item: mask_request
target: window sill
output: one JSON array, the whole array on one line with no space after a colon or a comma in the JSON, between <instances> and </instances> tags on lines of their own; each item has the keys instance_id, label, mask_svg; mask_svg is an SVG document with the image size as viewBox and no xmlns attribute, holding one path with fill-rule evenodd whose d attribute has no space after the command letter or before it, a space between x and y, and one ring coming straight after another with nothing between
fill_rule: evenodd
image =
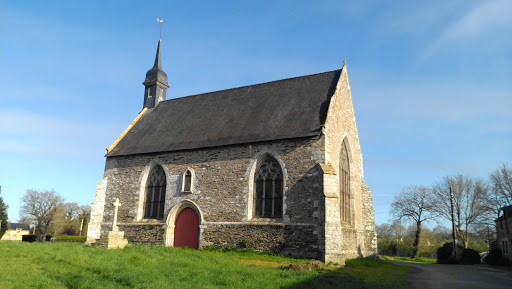
<instances>
[{"instance_id":1,"label":"window sill","mask_svg":"<svg viewBox=\"0 0 512 289\"><path fill-rule=\"evenodd\" d=\"M153 224L158 223L164 223L164 220L162 219L155 219L143 218L143 219L138 222L141 223L147 224L151 223Z\"/></svg>"},{"instance_id":2,"label":"window sill","mask_svg":"<svg viewBox=\"0 0 512 289\"><path fill-rule=\"evenodd\" d=\"M272 218L258 217L254 217L250 219L250 222L254 222L269 223L281 223L283 222L283 218Z\"/></svg>"},{"instance_id":3,"label":"window sill","mask_svg":"<svg viewBox=\"0 0 512 289\"><path fill-rule=\"evenodd\" d=\"M345 221L341 221L340 223L341 223L343 229L354 229L355 227L355 225L353 223Z\"/></svg>"}]
</instances>

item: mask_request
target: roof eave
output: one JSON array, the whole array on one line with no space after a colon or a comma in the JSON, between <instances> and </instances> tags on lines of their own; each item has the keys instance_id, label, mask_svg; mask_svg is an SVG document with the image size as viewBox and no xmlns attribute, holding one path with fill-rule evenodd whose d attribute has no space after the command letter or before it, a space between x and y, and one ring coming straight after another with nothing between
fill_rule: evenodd
<instances>
[{"instance_id":1,"label":"roof eave","mask_svg":"<svg viewBox=\"0 0 512 289\"><path fill-rule=\"evenodd\" d=\"M224 147L242 145L256 144L259 143L281 141L286 140L299 139L312 138L321 136L323 133L321 129L317 130L319 131L314 131L308 135L288 137L278 138L248 142L230 143L219 145L214 145L208 146L208 145L193 147L168 150L151 151L141 152L121 153L117 154L111 151L107 153L106 157L117 157L138 155L153 154L169 153L183 151L188 151L204 149L208 149Z\"/></svg>"}]
</instances>

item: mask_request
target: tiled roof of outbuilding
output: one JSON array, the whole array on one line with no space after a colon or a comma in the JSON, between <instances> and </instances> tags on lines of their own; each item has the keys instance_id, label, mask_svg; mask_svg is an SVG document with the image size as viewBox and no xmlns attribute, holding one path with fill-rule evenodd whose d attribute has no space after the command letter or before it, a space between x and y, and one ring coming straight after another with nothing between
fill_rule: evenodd
<instances>
[{"instance_id":1,"label":"tiled roof of outbuilding","mask_svg":"<svg viewBox=\"0 0 512 289\"><path fill-rule=\"evenodd\" d=\"M10 230L14 230L19 229L30 231L30 225L26 224L18 223L10 223Z\"/></svg>"},{"instance_id":2,"label":"tiled roof of outbuilding","mask_svg":"<svg viewBox=\"0 0 512 289\"><path fill-rule=\"evenodd\" d=\"M327 72L253 85L179 98L167 100L145 113L131 129L107 155L109 157L127 155L193 149L247 143L312 136L319 135L326 118L330 100L340 76L341 70Z\"/></svg>"}]
</instances>

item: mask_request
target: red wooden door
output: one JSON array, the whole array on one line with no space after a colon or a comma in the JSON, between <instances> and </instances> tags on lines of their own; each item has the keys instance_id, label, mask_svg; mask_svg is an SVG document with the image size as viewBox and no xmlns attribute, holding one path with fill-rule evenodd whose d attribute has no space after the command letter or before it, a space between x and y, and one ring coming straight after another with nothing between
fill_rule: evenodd
<instances>
[{"instance_id":1,"label":"red wooden door","mask_svg":"<svg viewBox=\"0 0 512 289\"><path fill-rule=\"evenodd\" d=\"M199 221L198 217L196 213L193 209L189 208L184 208L178 215L176 219L175 225L174 238L174 247L185 247L198 248Z\"/></svg>"}]
</instances>

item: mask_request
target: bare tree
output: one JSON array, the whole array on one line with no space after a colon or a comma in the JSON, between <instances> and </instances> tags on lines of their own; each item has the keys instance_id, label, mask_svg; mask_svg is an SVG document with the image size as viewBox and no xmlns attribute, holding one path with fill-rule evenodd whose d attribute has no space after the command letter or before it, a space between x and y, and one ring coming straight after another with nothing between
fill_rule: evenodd
<instances>
[{"instance_id":1,"label":"bare tree","mask_svg":"<svg viewBox=\"0 0 512 289\"><path fill-rule=\"evenodd\" d=\"M398 244L402 243L404 238L406 235L406 227L402 224L400 220L396 220L390 225L389 230L390 228L390 237L395 239L396 243Z\"/></svg>"},{"instance_id":2,"label":"bare tree","mask_svg":"<svg viewBox=\"0 0 512 289\"><path fill-rule=\"evenodd\" d=\"M79 225L80 223L79 231L79 236L86 235L89 221L90 221L91 207L92 206L86 205L82 205L81 207L80 205L80 210L78 215Z\"/></svg>"},{"instance_id":3,"label":"bare tree","mask_svg":"<svg viewBox=\"0 0 512 289\"><path fill-rule=\"evenodd\" d=\"M432 233L442 239L450 239L451 237L451 230L444 226L440 224L436 224L438 225L432 229Z\"/></svg>"},{"instance_id":4,"label":"bare tree","mask_svg":"<svg viewBox=\"0 0 512 289\"><path fill-rule=\"evenodd\" d=\"M73 235L79 234L81 227L83 230L83 225L87 225L91 208L87 205L79 205L75 202L71 202L62 204L57 210L55 215L54 220L51 225L49 231L52 232L52 231L58 234Z\"/></svg>"},{"instance_id":5,"label":"bare tree","mask_svg":"<svg viewBox=\"0 0 512 289\"><path fill-rule=\"evenodd\" d=\"M500 209L505 206L512 205L512 166L504 162L501 167L492 172L489 177L489 186L484 197L484 201L482 204L484 211L482 215L478 218L476 231L480 237L487 239L495 238L495 228L496 224L495 221L499 216Z\"/></svg>"},{"instance_id":6,"label":"bare tree","mask_svg":"<svg viewBox=\"0 0 512 289\"><path fill-rule=\"evenodd\" d=\"M495 237L496 229L495 231L496 225L495 221L499 216L499 210L504 206L504 202L499 193L490 186L484 195L482 204L481 204L483 212L477 219L475 223L475 233L480 237L486 239L490 239Z\"/></svg>"},{"instance_id":7,"label":"bare tree","mask_svg":"<svg viewBox=\"0 0 512 289\"><path fill-rule=\"evenodd\" d=\"M397 220L409 219L415 222L415 239L413 245L413 254L412 258L416 258L419 252L419 248L422 225L423 222L435 218L437 214L432 209L431 192L429 188L422 186L409 186L402 191L399 195L396 195L394 201L391 205L391 213Z\"/></svg>"},{"instance_id":8,"label":"bare tree","mask_svg":"<svg viewBox=\"0 0 512 289\"><path fill-rule=\"evenodd\" d=\"M391 236L391 233L390 224L386 223L383 224L375 226L375 230L378 238L387 238Z\"/></svg>"},{"instance_id":9,"label":"bare tree","mask_svg":"<svg viewBox=\"0 0 512 289\"><path fill-rule=\"evenodd\" d=\"M47 191L27 190L27 193L22 198L21 215L23 219L30 220L36 225L36 233L39 241L42 241L48 230L48 228L51 224L58 208L62 205L63 201L62 197L53 190Z\"/></svg>"},{"instance_id":10,"label":"bare tree","mask_svg":"<svg viewBox=\"0 0 512 289\"><path fill-rule=\"evenodd\" d=\"M463 242L464 249L468 247L469 237L469 229L478 223L478 219L485 213L485 209L483 205L485 202L485 197L487 189L486 185L482 179L477 179L460 174L453 176L447 176L440 182L433 185L433 208L441 216L452 222L450 199L450 187L452 187L454 200L455 229L457 237Z\"/></svg>"},{"instance_id":11,"label":"bare tree","mask_svg":"<svg viewBox=\"0 0 512 289\"><path fill-rule=\"evenodd\" d=\"M501 201L502 206L512 205L512 166L504 162L501 167L490 174L490 190L496 193Z\"/></svg>"},{"instance_id":12,"label":"bare tree","mask_svg":"<svg viewBox=\"0 0 512 289\"><path fill-rule=\"evenodd\" d=\"M385 223L380 225L376 225L376 231L378 238L389 238L394 239L397 243L401 242L404 236L406 236L406 229L404 225L402 224L400 220L394 220L392 224Z\"/></svg>"},{"instance_id":13,"label":"bare tree","mask_svg":"<svg viewBox=\"0 0 512 289\"><path fill-rule=\"evenodd\" d=\"M70 202L72 203L64 203L62 207L62 215L64 223L63 228L61 228L62 233L66 234L67 235L75 235L77 232L77 223L79 216L81 209L80 211L80 206L76 203L74 202Z\"/></svg>"}]
</instances>

